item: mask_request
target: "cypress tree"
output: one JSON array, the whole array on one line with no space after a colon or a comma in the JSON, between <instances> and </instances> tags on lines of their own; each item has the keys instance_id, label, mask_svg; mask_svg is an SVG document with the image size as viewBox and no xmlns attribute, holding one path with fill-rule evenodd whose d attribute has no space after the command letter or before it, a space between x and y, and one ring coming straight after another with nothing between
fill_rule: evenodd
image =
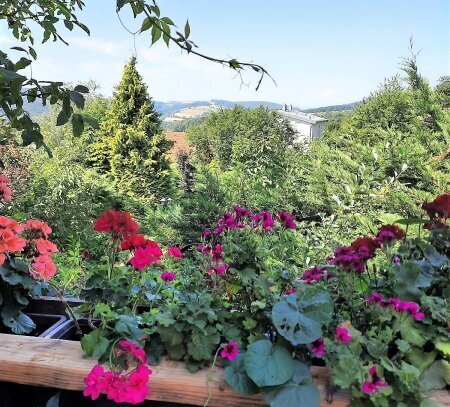
<instances>
[{"instance_id":1,"label":"cypress tree","mask_svg":"<svg viewBox=\"0 0 450 407\"><path fill-rule=\"evenodd\" d=\"M154 104L147 91L147 87L136 68L136 58L132 57L124 69L121 81L115 91L111 106L100 126L101 139L93 145L91 158L94 164L100 171L112 174L120 191L132 197L151 201L165 196L170 189L170 169L167 152L171 146L171 142L167 140L162 133L160 114L154 110Z\"/></svg>"}]
</instances>

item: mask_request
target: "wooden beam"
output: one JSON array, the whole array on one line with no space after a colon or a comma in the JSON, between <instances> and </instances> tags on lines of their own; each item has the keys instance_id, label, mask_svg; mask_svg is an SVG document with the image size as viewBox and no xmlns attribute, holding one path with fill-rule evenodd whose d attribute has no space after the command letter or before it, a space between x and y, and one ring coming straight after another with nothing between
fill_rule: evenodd
<instances>
[{"instance_id":1,"label":"wooden beam","mask_svg":"<svg viewBox=\"0 0 450 407\"><path fill-rule=\"evenodd\" d=\"M79 342L0 334L0 381L71 390L83 390L84 386L83 380L97 362L95 358L86 357L81 349ZM153 373L150 378L148 399L201 406L203 406L208 396L208 383L209 370L205 369L193 374L186 369L183 363L163 359L158 366L152 366ZM223 369L216 367L210 376L209 385L211 396L208 406L213 407L257 407L266 405L259 395L250 397L241 396L235 393L225 382L223 375ZM333 403L326 402L325 385L329 377L329 371L324 368L313 368L312 373L323 397L321 407L341 407L348 406L349 398L348 392L340 392L333 394ZM448 392L441 392L439 396L443 406L450 406Z\"/></svg>"}]
</instances>

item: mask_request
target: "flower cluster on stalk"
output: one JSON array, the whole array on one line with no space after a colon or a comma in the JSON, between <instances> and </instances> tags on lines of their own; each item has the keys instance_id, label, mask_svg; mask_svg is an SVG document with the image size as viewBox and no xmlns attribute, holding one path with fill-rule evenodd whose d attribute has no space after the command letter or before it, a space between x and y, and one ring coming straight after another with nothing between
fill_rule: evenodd
<instances>
[{"instance_id":1,"label":"flower cluster on stalk","mask_svg":"<svg viewBox=\"0 0 450 407\"><path fill-rule=\"evenodd\" d=\"M100 394L106 394L107 399L112 400L117 403L122 403L139 404L145 401L149 391L148 386L149 378L152 372L147 366L148 362L144 349L138 345L128 341L123 340L118 342L118 347L114 352L114 357L117 362L120 358L122 363L114 369L110 371L105 371L101 365L94 366L88 376L84 379L85 387L83 392L84 396L89 397L93 400L96 400Z\"/></svg>"}]
</instances>

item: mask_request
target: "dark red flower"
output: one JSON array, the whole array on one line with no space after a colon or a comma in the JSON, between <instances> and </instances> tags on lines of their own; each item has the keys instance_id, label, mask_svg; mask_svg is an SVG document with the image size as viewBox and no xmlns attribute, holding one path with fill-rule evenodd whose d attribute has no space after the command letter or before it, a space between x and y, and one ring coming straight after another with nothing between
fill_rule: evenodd
<instances>
[{"instance_id":1,"label":"dark red flower","mask_svg":"<svg viewBox=\"0 0 450 407\"><path fill-rule=\"evenodd\" d=\"M130 235L136 235L139 225L134 221L129 213L124 211L119 211L107 210L97 219L94 225L94 229L99 232L111 233L114 237L118 237L123 238Z\"/></svg>"},{"instance_id":2,"label":"dark red flower","mask_svg":"<svg viewBox=\"0 0 450 407\"><path fill-rule=\"evenodd\" d=\"M361 260L367 260L374 257L375 251L379 246L377 242L373 239L368 237L359 237L349 246L358 256Z\"/></svg>"},{"instance_id":3,"label":"dark red flower","mask_svg":"<svg viewBox=\"0 0 450 407\"><path fill-rule=\"evenodd\" d=\"M399 227L395 225L389 224L387 225L383 225L379 230L375 238L375 240L378 245L389 244L394 241L400 240L405 237L405 232Z\"/></svg>"}]
</instances>

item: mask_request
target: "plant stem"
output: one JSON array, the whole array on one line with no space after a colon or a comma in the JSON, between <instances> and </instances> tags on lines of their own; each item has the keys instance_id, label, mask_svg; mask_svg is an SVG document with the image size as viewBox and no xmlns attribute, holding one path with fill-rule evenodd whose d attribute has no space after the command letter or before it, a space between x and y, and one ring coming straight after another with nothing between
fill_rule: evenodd
<instances>
[{"instance_id":1,"label":"plant stem","mask_svg":"<svg viewBox=\"0 0 450 407\"><path fill-rule=\"evenodd\" d=\"M83 337L83 333L73 312L73 311L70 306L66 300L64 296L64 290L60 288L53 283L49 282L50 285L55 288L56 291L58 296L68 312L70 316L76 327L78 333Z\"/></svg>"},{"instance_id":2,"label":"plant stem","mask_svg":"<svg viewBox=\"0 0 450 407\"><path fill-rule=\"evenodd\" d=\"M221 350L221 347L219 347L216 352L213 361L212 366L211 366L207 375L207 383L208 397L203 406L203 407L207 407L208 404L211 398L212 394L210 386L210 382L212 378L212 372L216 363L219 351Z\"/></svg>"}]
</instances>

